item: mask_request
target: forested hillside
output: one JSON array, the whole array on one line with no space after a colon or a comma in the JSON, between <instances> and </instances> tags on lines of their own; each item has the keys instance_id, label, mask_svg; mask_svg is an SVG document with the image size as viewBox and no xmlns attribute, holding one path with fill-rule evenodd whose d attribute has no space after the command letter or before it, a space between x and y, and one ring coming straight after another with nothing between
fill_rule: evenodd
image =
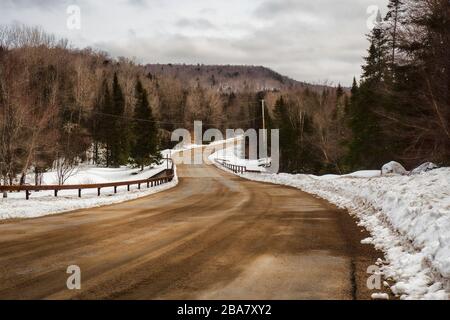
<instances>
[{"instance_id":1,"label":"forested hillside","mask_svg":"<svg viewBox=\"0 0 450 320\"><path fill-rule=\"evenodd\" d=\"M170 144L170 131L179 128L192 129L194 120L203 120L205 130L209 128L244 128L262 128L261 100L266 99L268 123L273 127L277 126L270 119L274 114L273 108L278 97L283 94L291 96L296 111L309 102L302 99L303 95L319 98L316 87L301 86L286 90L256 90L250 77L248 84L237 91L229 90L225 92L202 85L201 81L187 83L175 75L155 76L146 67L138 65L125 58L113 59L106 53L86 49L82 50L71 48L66 40L59 40L38 28L14 25L1 27L0 36L0 136L0 168L3 183L23 183L26 173L35 172L37 184L43 172L51 168L63 171L68 170L82 161L90 161L101 165L114 167L126 164L142 166L158 160L158 150ZM330 96L334 96L335 89L327 88ZM316 110L315 101L307 109Z\"/></svg>"},{"instance_id":2,"label":"forested hillside","mask_svg":"<svg viewBox=\"0 0 450 320\"><path fill-rule=\"evenodd\" d=\"M147 70L153 77L169 77L178 79L186 85L191 86L199 84L205 88L215 89L222 92L239 92L248 90L259 91L273 91L286 90L305 87L313 87L312 85L297 81L282 75L270 69L260 66L217 65L209 65L161 64L150 64L145 66Z\"/></svg>"},{"instance_id":3,"label":"forested hillside","mask_svg":"<svg viewBox=\"0 0 450 320\"><path fill-rule=\"evenodd\" d=\"M268 128L280 128L281 170L287 172L318 173L342 173L358 169L377 169L388 160L397 160L410 167L425 161L433 161L441 165L450 165L450 54L450 9L447 0L413 1L391 0L385 20L379 22L369 35L370 45L360 81L354 80L351 92L341 87L313 86L292 80L263 67L229 66L138 65L126 58L113 59L103 52L72 48L66 40L59 40L38 28L14 25L0 27L0 173L2 184L23 183L25 175L34 172L38 183L43 172L51 168L65 171L83 161L90 161L99 165L116 167L127 164L142 167L159 160L158 150L170 145L170 132L178 128L192 129L194 120L202 120L205 128L258 129L262 127L261 99L265 100Z\"/></svg>"}]
</instances>

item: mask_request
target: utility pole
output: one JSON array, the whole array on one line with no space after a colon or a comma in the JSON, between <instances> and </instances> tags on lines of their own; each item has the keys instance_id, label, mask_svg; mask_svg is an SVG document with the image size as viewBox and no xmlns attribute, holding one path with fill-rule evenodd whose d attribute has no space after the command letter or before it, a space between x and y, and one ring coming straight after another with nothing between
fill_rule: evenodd
<instances>
[{"instance_id":1,"label":"utility pole","mask_svg":"<svg viewBox=\"0 0 450 320\"><path fill-rule=\"evenodd\" d=\"M266 135L265 116L265 100L263 99L261 100L262 104L262 114L263 132L263 146L261 147L265 148L262 150L266 150L265 155L266 155L265 160L265 166L267 166L267 156L268 158L267 151L267 139Z\"/></svg>"}]
</instances>

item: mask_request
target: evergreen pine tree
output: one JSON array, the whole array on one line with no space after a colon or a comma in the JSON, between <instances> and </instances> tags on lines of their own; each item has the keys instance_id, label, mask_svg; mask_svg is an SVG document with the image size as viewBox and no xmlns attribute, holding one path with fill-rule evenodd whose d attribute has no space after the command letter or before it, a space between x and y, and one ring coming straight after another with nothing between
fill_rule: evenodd
<instances>
[{"instance_id":1,"label":"evergreen pine tree","mask_svg":"<svg viewBox=\"0 0 450 320\"><path fill-rule=\"evenodd\" d=\"M347 95L344 94L344 90L340 84L338 84L338 86L336 90L336 107L334 111L334 115L335 119L339 119L339 120L345 116L346 110L346 106L347 102L346 101Z\"/></svg>"},{"instance_id":2,"label":"evergreen pine tree","mask_svg":"<svg viewBox=\"0 0 450 320\"><path fill-rule=\"evenodd\" d=\"M141 82L138 78L135 90L135 94L136 102L134 110L133 133L134 139L131 150L131 155L136 163L143 170L145 165L149 165L155 162L159 162L161 159L161 155L158 149L158 130L148 99L147 92L143 87Z\"/></svg>"},{"instance_id":3,"label":"evergreen pine tree","mask_svg":"<svg viewBox=\"0 0 450 320\"><path fill-rule=\"evenodd\" d=\"M384 30L381 21L378 21L375 27L369 35L368 39L370 43L370 47L368 51L368 55L365 59L365 65L362 67L363 71L362 77L363 81L372 83L377 85L384 81L386 77L388 69L388 47L387 43L388 41Z\"/></svg>"},{"instance_id":4,"label":"evergreen pine tree","mask_svg":"<svg viewBox=\"0 0 450 320\"><path fill-rule=\"evenodd\" d=\"M341 98L344 94L343 88L342 87L340 83L339 83L337 88L336 91L336 95L337 99Z\"/></svg>"},{"instance_id":5,"label":"evergreen pine tree","mask_svg":"<svg viewBox=\"0 0 450 320\"><path fill-rule=\"evenodd\" d=\"M398 45L398 32L401 21L401 16L404 11L403 4L404 6L403 0L389 0L388 7L388 11L386 15L385 20L388 24L388 28L390 36L388 41L391 51L391 56L390 63L393 69L395 65L395 58L396 52Z\"/></svg>"},{"instance_id":6,"label":"evergreen pine tree","mask_svg":"<svg viewBox=\"0 0 450 320\"><path fill-rule=\"evenodd\" d=\"M110 111L112 100L108 82L106 78L104 78L102 85L95 103L94 105L91 126L92 135L94 142L94 161L98 164L102 163L109 167L111 163L111 133L115 119L107 115ZM101 152L102 146L104 150L103 155Z\"/></svg>"},{"instance_id":7,"label":"evergreen pine tree","mask_svg":"<svg viewBox=\"0 0 450 320\"><path fill-rule=\"evenodd\" d=\"M358 88L358 84L355 77L353 79L351 91L352 96L357 94Z\"/></svg>"},{"instance_id":8,"label":"evergreen pine tree","mask_svg":"<svg viewBox=\"0 0 450 320\"><path fill-rule=\"evenodd\" d=\"M368 38L370 42L370 47L368 51L368 55L365 59L366 63L363 67L363 73L360 87L358 88L354 79L348 117L349 117L349 126L352 132L352 138L349 144L348 163L352 169L370 168L375 169L380 167L389 157L387 150L388 143L385 139L380 124L380 116L377 114L383 109L386 104L386 86L388 55L386 36L379 17L376 27L372 31Z\"/></svg>"},{"instance_id":9,"label":"evergreen pine tree","mask_svg":"<svg viewBox=\"0 0 450 320\"><path fill-rule=\"evenodd\" d=\"M295 165L294 165L296 154L295 150L297 137L296 136L295 130L289 117L289 113L287 105L282 95L276 102L274 111L274 115L277 126L279 130L279 137L280 159L280 172L289 172L295 169Z\"/></svg>"},{"instance_id":10,"label":"evergreen pine tree","mask_svg":"<svg viewBox=\"0 0 450 320\"><path fill-rule=\"evenodd\" d=\"M111 134L109 138L110 142L111 156L111 164L114 166L118 166L127 164L130 153L130 130L128 121L126 118L124 113L125 109L125 101L123 93L119 83L117 73L115 73L113 81L112 92L111 116L115 119L113 128L111 128Z\"/></svg>"}]
</instances>

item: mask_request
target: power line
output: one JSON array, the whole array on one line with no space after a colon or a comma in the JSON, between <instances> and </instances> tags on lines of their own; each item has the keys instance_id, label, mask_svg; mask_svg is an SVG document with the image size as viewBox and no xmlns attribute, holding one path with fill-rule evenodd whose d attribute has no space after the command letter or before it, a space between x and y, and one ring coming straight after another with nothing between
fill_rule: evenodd
<instances>
[{"instance_id":1,"label":"power line","mask_svg":"<svg viewBox=\"0 0 450 320\"><path fill-rule=\"evenodd\" d=\"M91 111L94 114L110 117L122 119L131 120L150 123L154 123L172 125L183 125L186 123L184 122L169 122L165 121L151 120L132 117L126 116L115 115L107 113ZM261 119L263 117L257 117L245 120L233 121L233 123L243 123ZM216 125L219 123L204 123L204 122L201 124L206 125Z\"/></svg>"},{"instance_id":2,"label":"power line","mask_svg":"<svg viewBox=\"0 0 450 320\"><path fill-rule=\"evenodd\" d=\"M154 123L170 125L184 125L187 123L183 122L171 122L161 121L153 120L155 121L150 120L137 118L124 116L120 116L111 114L98 112L94 112L92 111L93 114L96 114L111 117L122 119L132 120L137 121L150 123ZM257 117L248 119L245 120L233 121L234 124L244 123L262 119L262 117ZM36 129L36 127L34 126L27 125L23 124L20 125L21 128ZM218 125L218 123L208 123L202 122L202 125L206 125L213 126ZM57 129L56 127L52 127L52 129Z\"/></svg>"},{"instance_id":3,"label":"power line","mask_svg":"<svg viewBox=\"0 0 450 320\"><path fill-rule=\"evenodd\" d=\"M100 112L92 111L89 113L105 116L119 119L123 119L137 121L141 122L154 123L166 125L184 125L187 123L185 122L171 122L167 121L151 120L145 119L126 116L123 116ZM243 120L233 121L231 122L234 124L246 123L257 120L261 120L263 116L258 116L260 117L256 117ZM219 121L215 123L208 123L202 122L202 125L206 125L213 126L217 125L221 122ZM19 127L25 128L36 129L34 128L36 127L23 124Z\"/></svg>"}]
</instances>

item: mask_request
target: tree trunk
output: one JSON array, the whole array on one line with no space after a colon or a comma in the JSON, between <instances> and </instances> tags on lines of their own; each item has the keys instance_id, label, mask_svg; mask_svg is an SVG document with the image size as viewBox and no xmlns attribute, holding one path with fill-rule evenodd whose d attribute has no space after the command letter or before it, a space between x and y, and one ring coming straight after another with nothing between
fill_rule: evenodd
<instances>
[{"instance_id":1,"label":"tree trunk","mask_svg":"<svg viewBox=\"0 0 450 320\"><path fill-rule=\"evenodd\" d=\"M20 180L20 184L21 186L25 184L25 180L26 176L24 172L23 174L22 172Z\"/></svg>"},{"instance_id":2,"label":"tree trunk","mask_svg":"<svg viewBox=\"0 0 450 320\"><path fill-rule=\"evenodd\" d=\"M99 151L98 143L99 142L95 141L94 146L94 161L96 165L98 165Z\"/></svg>"},{"instance_id":3,"label":"tree trunk","mask_svg":"<svg viewBox=\"0 0 450 320\"><path fill-rule=\"evenodd\" d=\"M35 185L38 186L38 171L36 167L35 170Z\"/></svg>"}]
</instances>

